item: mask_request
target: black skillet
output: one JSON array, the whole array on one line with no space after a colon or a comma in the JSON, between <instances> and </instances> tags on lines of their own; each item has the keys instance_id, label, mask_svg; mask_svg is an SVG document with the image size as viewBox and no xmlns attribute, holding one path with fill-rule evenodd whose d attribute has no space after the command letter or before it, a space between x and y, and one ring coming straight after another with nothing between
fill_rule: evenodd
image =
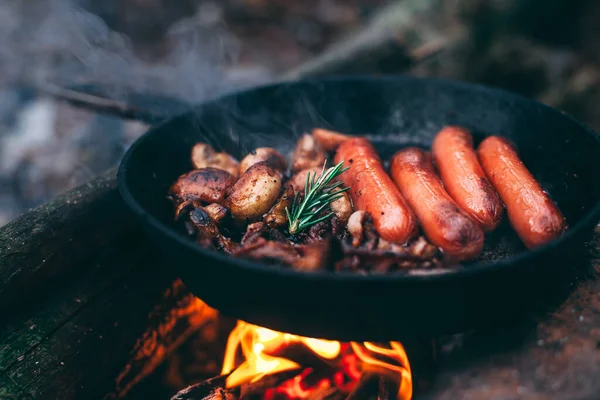
<instances>
[{"instance_id":1,"label":"black skillet","mask_svg":"<svg viewBox=\"0 0 600 400\"><path fill-rule=\"evenodd\" d=\"M408 77L357 77L353 76L280 83L235 94L201 105L152 129L133 144L122 160L118 176L120 192L128 206L138 215L151 239L163 251L166 268L173 268L193 293L226 315L277 330L308 336L344 340L400 340L407 336L445 334L497 324L537 309L557 283L567 278L600 216L600 141L594 132L564 113L507 92L474 85L439 80ZM257 146L271 146L289 152L299 135L317 126L370 137L384 159L406 145L428 146L438 130L446 124L456 124L471 129L479 140L486 135L502 135L514 140L525 163L555 200L567 218L570 228L562 238L535 250L526 250L506 223L486 239L486 248L479 261L452 269L424 273L420 271L389 275L366 275L326 272L304 273L281 266L271 266L234 258L199 247L173 224L173 207L166 197L168 188L179 175L190 170L190 150L195 142L204 141L239 158Z\"/></svg>"}]
</instances>

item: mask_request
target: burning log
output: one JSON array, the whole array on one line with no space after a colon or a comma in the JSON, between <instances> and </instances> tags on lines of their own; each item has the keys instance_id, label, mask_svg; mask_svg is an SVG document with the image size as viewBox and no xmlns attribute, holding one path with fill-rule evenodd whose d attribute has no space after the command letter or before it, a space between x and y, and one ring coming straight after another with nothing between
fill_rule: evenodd
<instances>
[{"instance_id":1,"label":"burning log","mask_svg":"<svg viewBox=\"0 0 600 400\"><path fill-rule=\"evenodd\" d=\"M344 400L344 394L340 392L337 388L324 388L319 390L318 390L306 399L309 400Z\"/></svg>"},{"instance_id":2,"label":"burning log","mask_svg":"<svg viewBox=\"0 0 600 400\"><path fill-rule=\"evenodd\" d=\"M377 388L378 378L376 374L370 373L363 373L360 379L356 385L354 389L346 398L346 400L361 400L369 398L369 396L376 392Z\"/></svg>"},{"instance_id":3,"label":"burning log","mask_svg":"<svg viewBox=\"0 0 600 400\"><path fill-rule=\"evenodd\" d=\"M224 388L226 376L219 376L195 385L191 386L182 390L172 397L171 400L237 400L237 397L231 391Z\"/></svg>"},{"instance_id":4,"label":"burning log","mask_svg":"<svg viewBox=\"0 0 600 400\"><path fill-rule=\"evenodd\" d=\"M295 370L290 370L268 375L264 377L256 382L247 382L241 385L239 391L239 400L250 400L253 396L262 395L267 389L275 387L288 380L298 375L302 371L299 369L293 369Z\"/></svg>"}]
</instances>

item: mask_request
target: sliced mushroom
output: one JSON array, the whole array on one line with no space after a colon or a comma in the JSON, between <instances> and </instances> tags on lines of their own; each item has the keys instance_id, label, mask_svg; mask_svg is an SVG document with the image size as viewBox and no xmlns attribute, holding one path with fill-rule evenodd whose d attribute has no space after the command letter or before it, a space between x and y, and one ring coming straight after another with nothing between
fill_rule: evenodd
<instances>
[{"instance_id":1,"label":"sliced mushroom","mask_svg":"<svg viewBox=\"0 0 600 400\"><path fill-rule=\"evenodd\" d=\"M270 228L280 228L285 226L288 222L286 207L288 210L291 208L294 198L294 190L292 186L288 186L287 188L266 216L265 221Z\"/></svg>"},{"instance_id":2,"label":"sliced mushroom","mask_svg":"<svg viewBox=\"0 0 600 400\"><path fill-rule=\"evenodd\" d=\"M378 235L373 225L370 215L364 211L356 211L349 217L347 228L352 238L352 246L355 247L362 246L369 249L375 248L379 239Z\"/></svg>"},{"instance_id":3,"label":"sliced mushroom","mask_svg":"<svg viewBox=\"0 0 600 400\"><path fill-rule=\"evenodd\" d=\"M205 143L197 143L192 149L191 158L194 168L199 169L210 167L224 170L228 172L232 175L237 178L239 173L239 162L230 155L224 152L217 152L209 145Z\"/></svg>"},{"instance_id":4,"label":"sliced mushroom","mask_svg":"<svg viewBox=\"0 0 600 400\"><path fill-rule=\"evenodd\" d=\"M273 148L267 147L262 147L256 149L251 152L244 158L242 160L239 167L239 174L242 175L253 165L260 162L267 162L270 167L283 174L287 168L287 162L284 156L279 153L278 151Z\"/></svg>"},{"instance_id":5,"label":"sliced mushroom","mask_svg":"<svg viewBox=\"0 0 600 400\"><path fill-rule=\"evenodd\" d=\"M316 167L322 167L326 158L326 152L320 147L312 136L305 133L298 141L292 157L292 169L295 173L305 169Z\"/></svg>"},{"instance_id":6,"label":"sliced mushroom","mask_svg":"<svg viewBox=\"0 0 600 400\"><path fill-rule=\"evenodd\" d=\"M280 175L266 162L262 161L253 165L247 170L227 193L224 205L228 208L235 219L242 222L257 220L270 210L273 205L277 200L281 191L282 184Z\"/></svg>"},{"instance_id":7,"label":"sliced mushroom","mask_svg":"<svg viewBox=\"0 0 600 400\"><path fill-rule=\"evenodd\" d=\"M222 235L218 228L207 213L203 208L195 208L189 213L190 220L194 225L197 230L197 242L204 247L214 247L227 253L231 253L236 247L235 243L228 238Z\"/></svg>"},{"instance_id":8,"label":"sliced mushroom","mask_svg":"<svg viewBox=\"0 0 600 400\"><path fill-rule=\"evenodd\" d=\"M207 167L189 172L180 176L170 189L169 194L178 206L187 201L199 201L205 203L221 203L225 197L226 191L232 187L235 183L235 178L229 173L221 169Z\"/></svg>"},{"instance_id":9,"label":"sliced mushroom","mask_svg":"<svg viewBox=\"0 0 600 400\"><path fill-rule=\"evenodd\" d=\"M226 208L221 205L216 203L212 203L207 206L203 207L205 211L209 216L214 223L218 224L225 218L226 218L229 212Z\"/></svg>"},{"instance_id":10,"label":"sliced mushroom","mask_svg":"<svg viewBox=\"0 0 600 400\"><path fill-rule=\"evenodd\" d=\"M315 128L312 133L315 140L322 148L329 152L335 151L342 143L351 137L341 133L319 128Z\"/></svg>"}]
</instances>

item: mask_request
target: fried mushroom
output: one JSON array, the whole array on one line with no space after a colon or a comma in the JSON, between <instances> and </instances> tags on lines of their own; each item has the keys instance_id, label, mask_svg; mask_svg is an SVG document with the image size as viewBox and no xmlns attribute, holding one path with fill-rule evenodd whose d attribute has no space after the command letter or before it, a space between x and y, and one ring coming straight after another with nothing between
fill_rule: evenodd
<instances>
[{"instance_id":1,"label":"fried mushroom","mask_svg":"<svg viewBox=\"0 0 600 400\"><path fill-rule=\"evenodd\" d=\"M298 172L309 168L318 167L322 167L326 158L326 152L320 147L312 136L308 134L304 134L298 141L292 157L292 172Z\"/></svg>"},{"instance_id":2,"label":"fried mushroom","mask_svg":"<svg viewBox=\"0 0 600 400\"><path fill-rule=\"evenodd\" d=\"M171 187L169 191L169 195L174 201L177 206L181 206L183 202L194 201L199 201L203 203L215 203L219 204L223 202L226 193L235 183L235 177L229 173L221 169L207 167L189 172L180 176L177 180Z\"/></svg>"},{"instance_id":3,"label":"fried mushroom","mask_svg":"<svg viewBox=\"0 0 600 400\"><path fill-rule=\"evenodd\" d=\"M292 186L288 186L287 188L266 216L265 219L266 224L271 228L281 228L285 226L288 222L286 208L290 209L292 205L294 198L294 190Z\"/></svg>"},{"instance_id":4,"label":"fried mushroom","mask_svg":"<svg viewBox=\"0 0 600 400\"><path fill-rule=\"evenodd\" d=\"M215 223L213 222L208 214L203 208L194 208L189 214L190 221L192 222L197 231L197 241L201 246L209 248L215 248L223 251L230 254L236 247L235 243L230 239L222 235Z\"/></svg>"},{"instance_id":5,"label":"fried mushroom","mask_svg":"<svg viewBox=\"0 0 600 400\"><path fill-rule=\"evenodd\" d=\"M209 145L205 143L198 143L192 148L191 159L194 168L199 169L210 167L224 170L228 172L233 176L237 178L239 173L239 162L230 155L224 152L217 152Z\"/></svg>"},{"instance_id":6,"label":"fried mushroom","mask_svg":"<svg viewBox=\"0 0 600 400\"><path fill-rule=\"evenodd\" d=\"M268 147L260 147L251 152L240 162L239 171L240 176L244 174L250 167L259 162L266 162L272 168L282 174L287 170L287 162L284 156L275 149Z\"/></svg>"},{"instance_id":7,"label":"fried mushroom","mask_svg":"<svg viewBox=\"0 0 600 400\"><path fill-rule=\"evenodd\" d=\"M317 180L321 176L322 170L322 165L319 167L315 167L304 169L296 173L288 182L293 188L295 192L303 192L304 190L309 172L312 180L313 175Z\"/></svg>"},{"instance_id":8,"label":"fried mushroom","mask_svg":"<svg viewBox=\"0 0 600 400\"><path fill-rule=\"evenodd\" d=\"M340 197L332 202L331 202L330 206L331 210L339 220L339 221L343 223L347 223L349 219L353 212L353 208L352 203L350 197L347 192L342 192Z\"/></svg>"},{"instance_id":9,"label":"fried mushroom","mask_svg":"<svg viewBox=\"0 0 600 400\"><path fill-rule=\"evenodd\" d=\"M312 135L317 143L324 149L329 152L334 152L342 143L351 137L341 133L340 133L320 128L315 128L312 133Z\"/></svg>"},{"instance_id":10,"label":"fried mushroom","mask_svg":"<svg viewBox=\"0 0 600 400\"><path fill-rule=\"evenodd\" d=\"M261 161L251 166L230 189L227 193L224 205L228 208L235 219L240 222L247 222L256 220L260 218L269 211L278 198L281 191L282 184L280 174L275 170L265 161Z\"/></svg>"},{"instance_id":11,"label":"fried mushroom","mask_svg":"<svg viewBox=\"0 0 600 400\"><path fill-rule=\"evenodd\" d=\"M364 211L360 210L354 212L348 219L347 229L352 239L352 246L355 247L361 246L372 249L376 246L379 239L379 237L374 227L370 215Z\"/></svg>"},{"instance_id":12,"label":"fried mushroom","mask_svg":"<svg viewBox=\"0 0 600 400\"><path fill-rule=\"evenodd\" d=\"M208 215L215 224L219 224L224 218L226 218L229 212L228 209L217 203L212 203L207 206L203 207L203 208Z\"/></svg>"}]
</instances>

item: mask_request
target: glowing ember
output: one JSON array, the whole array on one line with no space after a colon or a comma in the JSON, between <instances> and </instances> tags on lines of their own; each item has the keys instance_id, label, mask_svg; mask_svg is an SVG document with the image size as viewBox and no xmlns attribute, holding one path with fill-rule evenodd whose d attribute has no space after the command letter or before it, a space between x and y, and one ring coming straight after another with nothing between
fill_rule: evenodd
<instances>
[{"instance_id":1,"label":"glowing ember","mask_svg":"<svg viewBox=\"0 0 600 400\"><path fill-rule=\"evenodd\" d=\"M348 393L352 391L364 371L375 368L383 370L394 375L399 384L398 399L407 400L412 399L412 377L409 361L403 346L397 341L382 345L369 342L344 344L334 341L302 337L275 331L239 321L229 337L222 370L222 374L229 374L226 383L228 388L235 387L247 382L256 382L268 375L293 370L301 370L298 375L265 392L264 400L276 400L280 399L293 400L305 399L316 391L334 387L342 393ZM306 361L307 356L314 358L310 363ZM241 360L237 359L241 350Z\"/></svg>"}]
</instances>

